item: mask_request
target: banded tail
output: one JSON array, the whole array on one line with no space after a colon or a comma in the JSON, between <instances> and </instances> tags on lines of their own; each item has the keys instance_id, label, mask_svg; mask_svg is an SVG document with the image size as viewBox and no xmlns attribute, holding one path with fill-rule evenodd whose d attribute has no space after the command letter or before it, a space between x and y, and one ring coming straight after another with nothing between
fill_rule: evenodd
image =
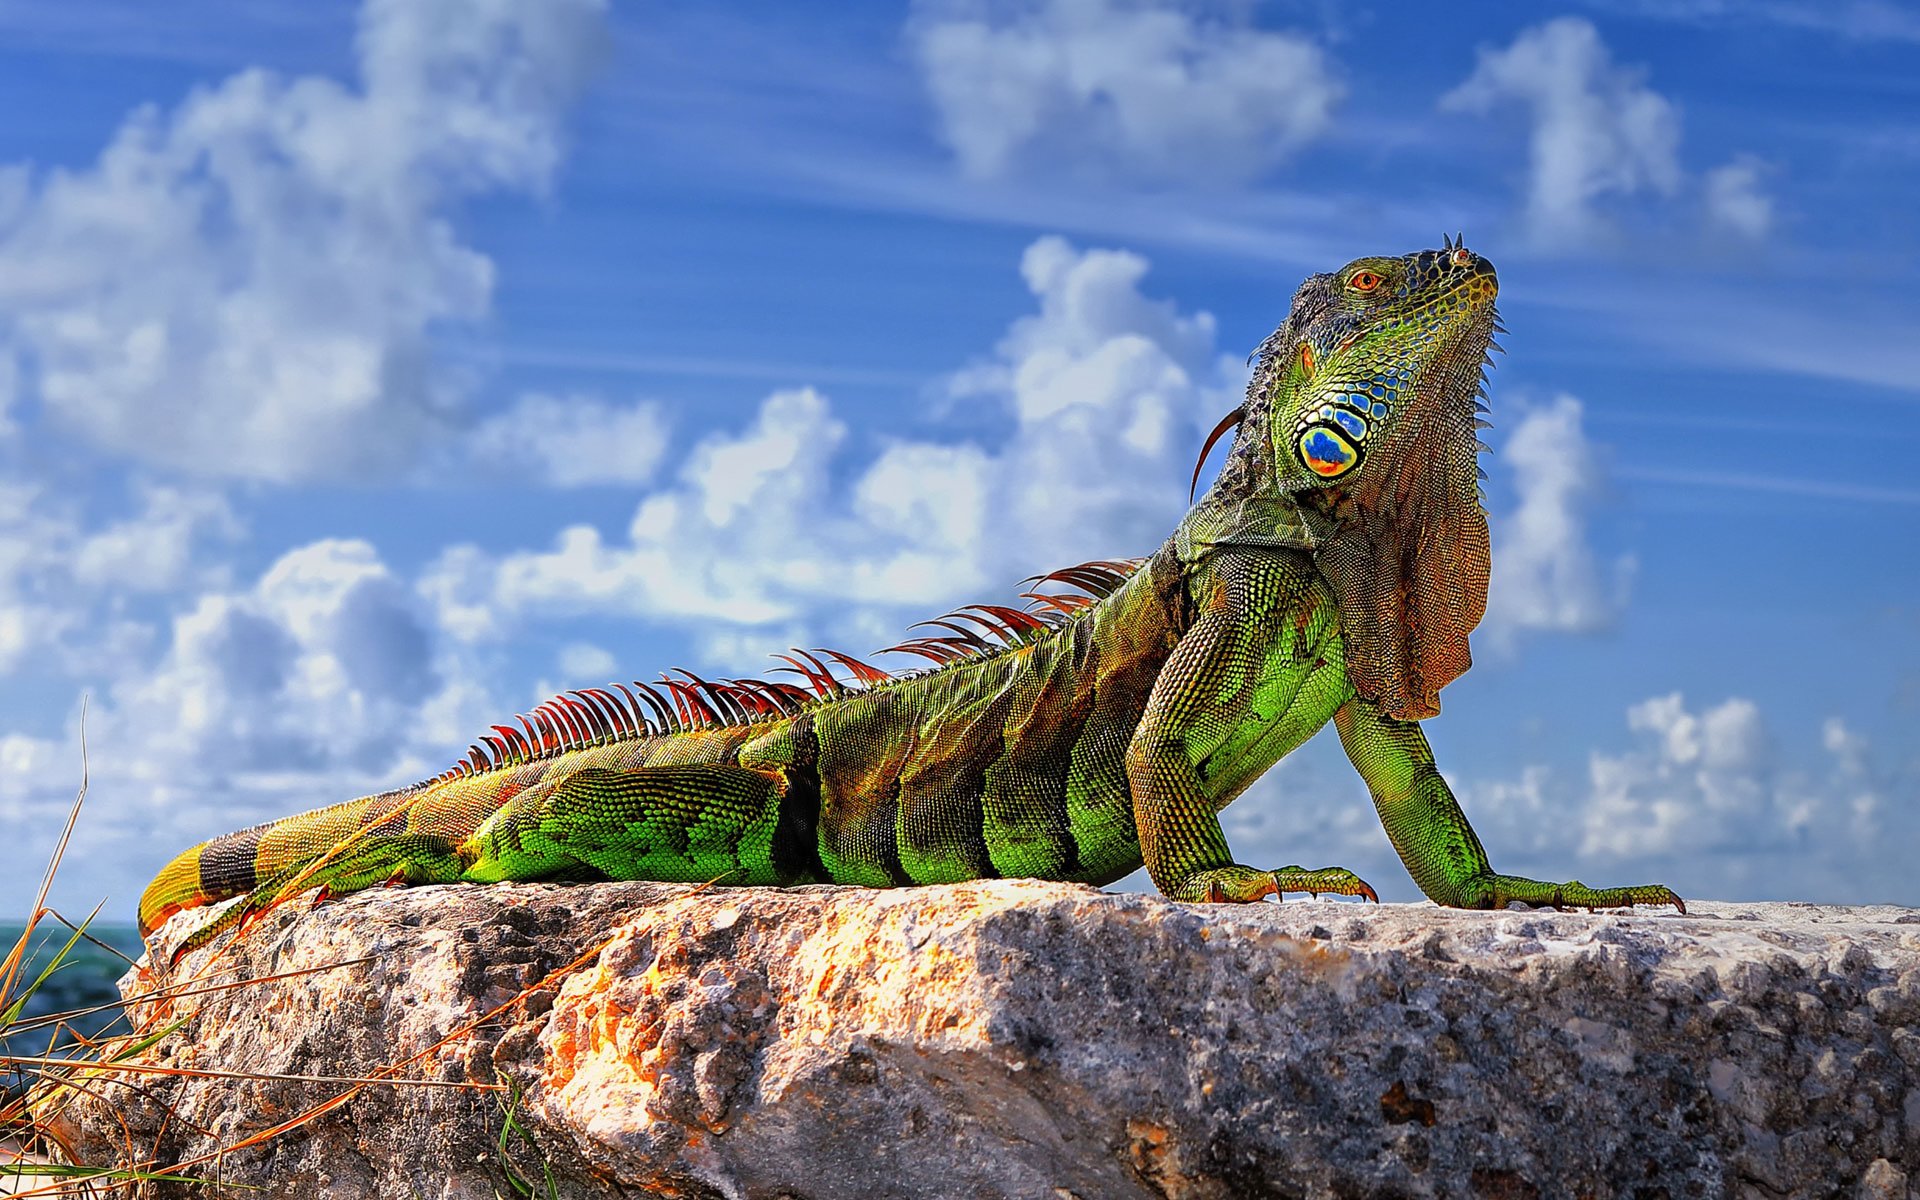
<instances>
[{"instance_id":1,"label":"banded tail","mask_svg":"<svg viewBox=\"0 0 1920 1200\"><path fill-rule=\"evenodd\" d=\"M183 851L163 868L144 892L138 907L138 928L143 938L177 913L252 892L259 884L308 866L366 827L374 803L398 798L405 793L388 793L357 799L221 835Z\"/></svg>"}]
</instances>

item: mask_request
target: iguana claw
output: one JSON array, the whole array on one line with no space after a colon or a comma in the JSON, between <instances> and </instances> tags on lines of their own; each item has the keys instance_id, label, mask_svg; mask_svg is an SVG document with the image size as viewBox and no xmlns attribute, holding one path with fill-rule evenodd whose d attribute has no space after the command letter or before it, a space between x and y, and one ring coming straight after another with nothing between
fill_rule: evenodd
<instances>
[{"instance_id":1,"label":"iguana claw","mask_svg":"<svg viewBox=\"0 0 1920 1200\"><path fill-rule=\"evenodd\" d=\"M1322 893L1359 896L1378 904L1378 896L1370 885L1346 869L1334 867L1311 870L1293 866L1267 871L1236 865L1202 872L1170 898L1180 900L1217 903L1253 903L1272 895L1284 896L1285 892L1304 892L1317 899Z\"/></svg>"},{"instance_id":2,"label":"iguana claw","mask_svg":"<svg viewBox=\"0 0 1920 1200\"><path fill-rule=\"evenodd\" d=\"M1683 899L1670 889L1660 885L1642 885L1607 888L1591 888L1577 880L1561 884L1552 884L1515 876L1488 875L1469 881L1465 907L1502 908L1515 901L1535 908L1549 907L1559 911L1585 907L1590 912L1605 908L1628 908L1638 905L1673 905L1682 916L1687 912Z\"/></svg>"}]
</instances>

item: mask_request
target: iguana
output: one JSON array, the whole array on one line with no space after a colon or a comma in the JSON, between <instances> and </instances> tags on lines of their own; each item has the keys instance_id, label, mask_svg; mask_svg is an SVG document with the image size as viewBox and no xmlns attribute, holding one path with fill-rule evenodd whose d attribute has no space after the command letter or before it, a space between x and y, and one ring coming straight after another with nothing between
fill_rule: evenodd
<instances>
[{"instance_id":1,"label":"iguana","mask_svg":"<svg viewBox=\"0 0 1920 1200\"><path fill-rule=\"evenodd\" d=\"M1172 900L1245 903L1286 891L1378 897L1346 868L1262 870L1235 862L1215 814L1331 719L1412 879L1430 899L1449 907L1685 905L1663 885L1597 888L1498 874L1435 765L1419 722L1439 711L1438 691L1469 667L1468 636L1485 611L1490 544L1476 466L1485 369L1496 330L1496 272L1487 260L1450 238L1442 249L1360 260L1304 281L1283 324L1262 345L1245 401L1214 429L1201 453L1239 427L1217 480L1151 558L1072 567L1041 579L1081 592L1029 591L1029 606L975 605L930 623L938 632L894 647L933 663L897 678L831 650L782 656L806 683L703 679L685 670L660 682L569 692L483 738L458 765L428 781L217 837L179 854L145 891L138 915L144 932L178 911L245 893L247 899L186 937L181 953L309 888L325 897L385 883L617 878L775 886L827 881L880 887L1012 876L1106 884L1145 864L1156 887Z\"/></svg>"}]
</instances>

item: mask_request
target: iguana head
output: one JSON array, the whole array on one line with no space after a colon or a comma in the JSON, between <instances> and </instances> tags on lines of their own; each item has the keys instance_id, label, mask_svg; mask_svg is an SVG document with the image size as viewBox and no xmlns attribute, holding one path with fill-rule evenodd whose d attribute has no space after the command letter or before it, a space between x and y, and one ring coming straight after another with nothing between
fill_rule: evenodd
<instances>
[{"instance_id":1,"label":"iguana head","mask_svg":"<svg viewBox=\"0 0 1920 1200\"><path fill-rule=\"evenodd\" d=\"M1476 397L1496 324L1496 272L1487 260L1451 240L1445 247L1397 257L1364 258L1302 283L1287 321L1266 343L1243 410L1242 454L1266 457L1261 485L1289 493L1306 509L1317 534L1316 560L1338 595L1349 675L1357 690L1398 719L1415 720L1439 712L1438 691L1469 667L1468 635L1484 613L1489 573L1488 529L1478 493Z\"/></svg>"}]
</instances>

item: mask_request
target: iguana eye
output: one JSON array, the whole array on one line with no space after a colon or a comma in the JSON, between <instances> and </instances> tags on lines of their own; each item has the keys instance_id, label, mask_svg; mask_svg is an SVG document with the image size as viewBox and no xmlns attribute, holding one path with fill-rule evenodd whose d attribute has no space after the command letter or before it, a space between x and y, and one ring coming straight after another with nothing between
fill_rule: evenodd
<instances>
[{"instance_id":1,"label":"iguana eye","mask_svg":"<svg viewBox=\"0 0 1920 1200\"><path fill-rule=\"evenodd\" d=\"M1352 289L1364 292L1374 290L1382 281L1380 275L1368 270L1362 270L1354 273L1348 281L1347 286Z\"/></svg>"}]
</instances>

